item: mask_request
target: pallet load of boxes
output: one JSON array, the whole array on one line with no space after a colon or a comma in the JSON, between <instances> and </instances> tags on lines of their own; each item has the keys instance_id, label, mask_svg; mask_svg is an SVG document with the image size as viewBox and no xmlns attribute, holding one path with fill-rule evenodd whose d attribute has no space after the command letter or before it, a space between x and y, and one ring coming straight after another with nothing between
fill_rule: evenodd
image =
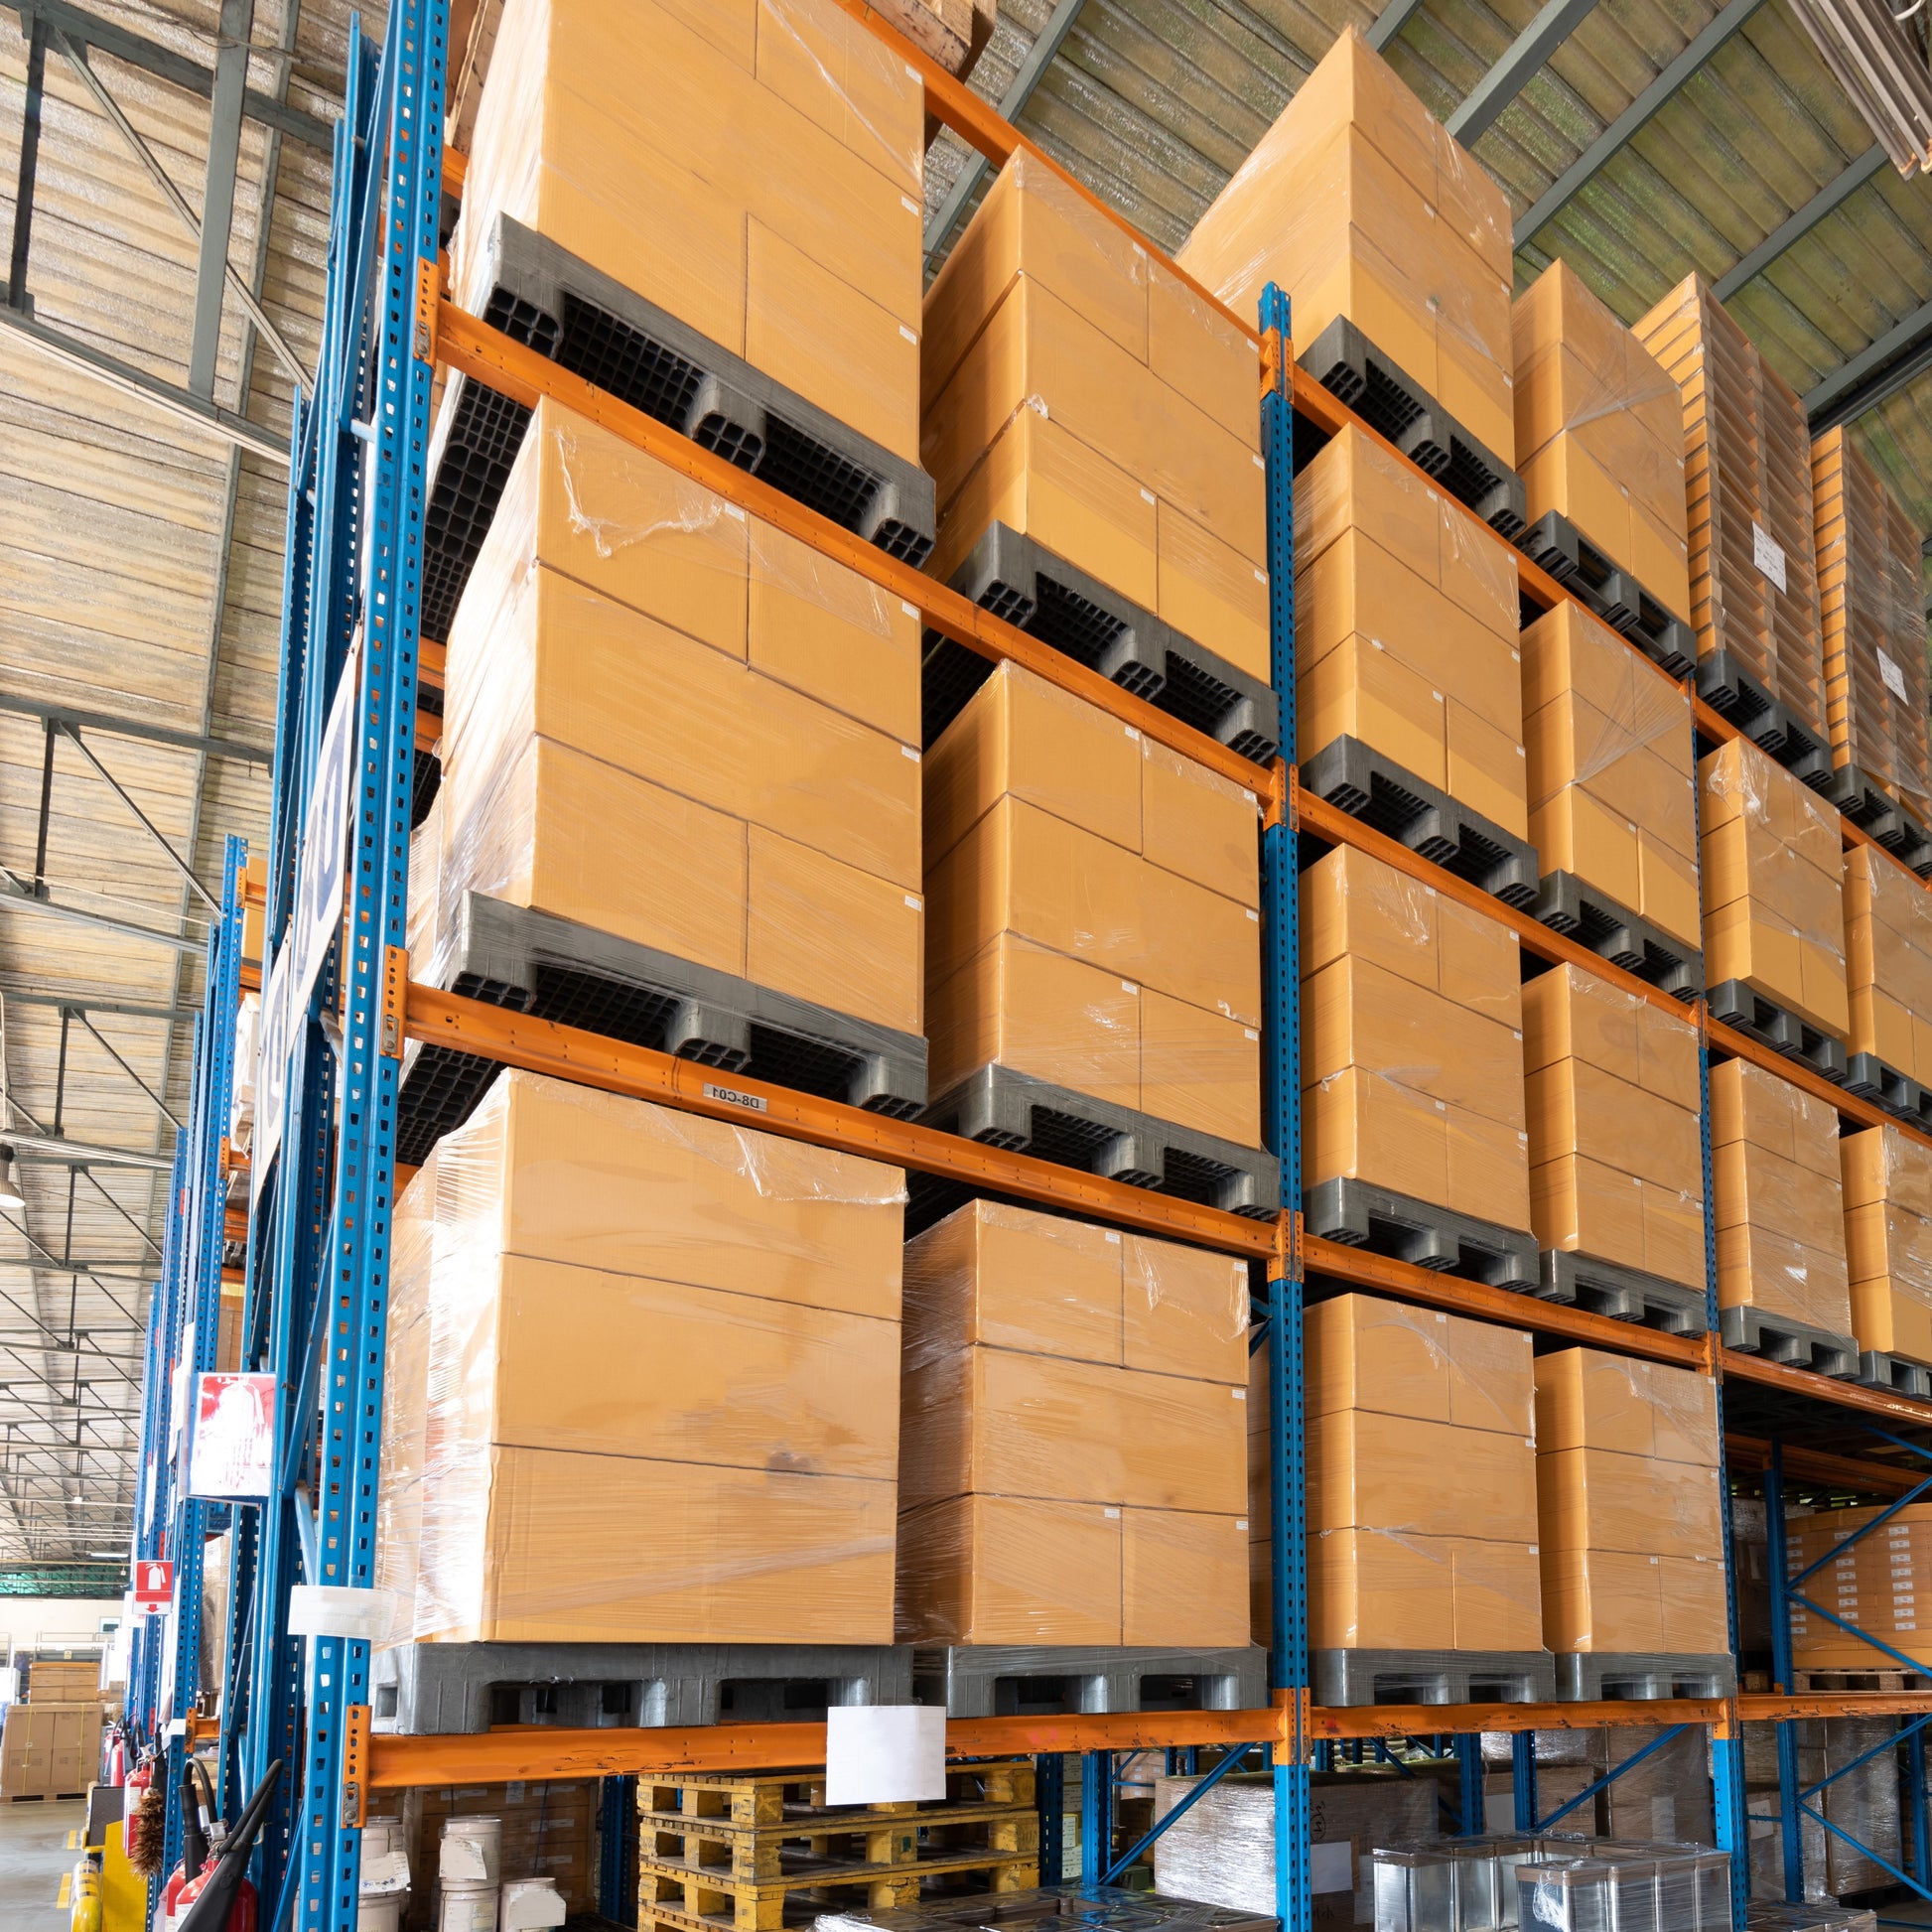
<instances>
[{"instance_id":1,"label":"pallet load of boxes","mask_svg":"<svg viewBox=\"0 0 1932 1932\"><path fill-rule=\"evenodd\" d=\"M1713 1251L1724 1340L1849 1374L1932 1377L1932 1153L1889 1126L1848 1136L1809 1088L1733 1059L1709 1069L1710 1199L1694 1006L1932 1123L1932 917L1895 860L1928 817L1924 646L1907 649L1906 538L1856 448L1805 440L1802 413L1699 281L1628 330L1562 264L1515 296L1507 199L1351 29L1199 221L1174 273L1030 151L1001 169L929 289L920 289L924 103L917 74L835 0L719 7L505 0L468 129L454 299L1253 762L1252 785L1179 755L1032 670L924 633L914 607L550 399L530 410L454 376L436 422L410 919L412 977L697 1060L721 1093L760 1079L1266 1219L1282 1204L1263 1126L1261 803L1279 751L1313 794L1396 844L1303 846L1300 970L1306 1231L1677 1333L1702 1333ZM372 1665L378 1729L772 1722L850 1703L941 1703L953 1717L1136 1707L1160 1685L1230 1710L1265 1706L1271 1624L1267 1370L1245 1262L941 1183L887 1162L415 1044L406 1067L387 1346L379 1567L393 1621ZM1711 1377L1315 1283L1306 1317L1309 1623L1317 1704L1731 1694L1716 1390ZM799 1776L639 1785L639 1923L781 1925L790 1845L833 1846L872 1906L913 1905L921 1883L1017 1889L1039 1876L1030 1765L958 1771L912 1833L839 1814ZM415 1792L388 1824L382 1880L411 1928L478 1890L526 1915L595 1903L596 1787L569 1780ZM1294 487L1294 741L1274 693L1256 345L1235 325L1272 281L1290 294L1303 362L1423 468L1351 424L1302 466ZM1578 940L1619 973L1531 961L1508 925L1402 865L1403 847ZM1578 594L1525 627L1514 542ZM1834 803L1856 791L1884 845L1844 857ZM1746 733L1698 758L1691 686ZM1433 1837L1435 1810L1392 1804L1375 1834Z\"/></svg>"},{"instance_id":2,"label":"pallet load of boxes","mask_svg":"<svg viewBox=\"0 0 1932 1932\"><path fill-rule=\"evenodd\" d=\"M6 1672L15 1689L0 1721L0 1801L83 1796L100 1775L101 1731L110 1710L102 1691L102 1659L99 1652L16 1649Z\"/></svg>"}]
</instances>

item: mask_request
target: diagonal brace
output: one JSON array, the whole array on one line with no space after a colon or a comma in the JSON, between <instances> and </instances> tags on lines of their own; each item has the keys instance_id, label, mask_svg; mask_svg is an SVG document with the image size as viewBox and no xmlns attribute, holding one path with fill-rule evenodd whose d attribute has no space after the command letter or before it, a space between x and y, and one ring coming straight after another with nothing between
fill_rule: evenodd
<instances>
[{"instance_id":1,"label":"diagonal brace","mask_svg":"<svg viewBox=\"0 0 1932 1932\"><path fill-rule=\"evenodd\" d=\"M1687 1728L1683 1724L1667 1727L1658 1737L1612 1768L1533 1827L1536 1832L1544 1831L1665 1745Z\"/></svg>"},{"instance_id":2,"label":"diagonal brace","mask_svg":"<svg viewBox=\"0 0 1932 1932\"><path fill-rule=\"evenodd\" d=\"M132 797L85 744L78 727L67 722L59 727L81 754L94 770L112 790L204 901L218 918L224 909L202 884L189 864L141 809Z\"/></svg>"},{"instance_id":3,"label":"diagonal brace","mask_svg":"<svg viewBox=\"0 0 1932 1932\"><path fill-rule=\"evenodd\" d=\"M1798 1795L1801 1800L1812 1796L1883 1752L1894 1749L1932 1720L1932 1712L1915 1719L1908 1725L1811 1785L1803 1787Z\"/></svg>"},{"instance_id":4,"label":"diagonal brace","mask_svg":"<svg viewBox=\"0 0 1932 1932\"><path fill-rule=\"evenodd\" d=\"M1144 1837L1107 1869L1101 1881L1103 1885L1117 1885L1121 1878L1161 1836L1241 1762L1253 1744L1233 1745L1217 1765L1194 1785L1185 1797L1154 1824Z\"/></svg>"},{"instance_id":5,"label":"diagonal brace","mask_svg":"<svg viewBox=\"0 0 1932 1932\"><path fill-rule=\"evenodd\" d=\"M162 1098L103 1036L81 1009L67 1009L70 1016L77 1021L102 1049L179 1132L185 1132L183 1124Z\"/></svg>"}]
</instances>

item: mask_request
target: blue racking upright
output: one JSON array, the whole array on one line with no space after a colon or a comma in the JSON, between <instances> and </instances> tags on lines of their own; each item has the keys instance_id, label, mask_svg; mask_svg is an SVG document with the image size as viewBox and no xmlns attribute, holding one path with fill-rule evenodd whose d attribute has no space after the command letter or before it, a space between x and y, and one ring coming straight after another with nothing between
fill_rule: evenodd
<instances>
[{"instance_id":1,"label":"blue racking upright","mask_svg":"<svg viewBox=\"0 0 1932 1932\"><path fill-rule=\"evenodd\" d=\"M1268 1349L1274 1571L1270 1709L975 1721L948 1726L953 1752L1036 1751L1056 1810L1065 1756L1080 1755L1085 1876L1117 1876L1155 1837L1113 1856L1117 1753L1218 1748L1217 1777L1262 1748L1275 1781L1277 1902L1286 1932L1311 1925L1310 1768L1362 1745L1434 1735L1458 1764L1462 1831L1482 1829L1482 1731L1513 1731L1516 1827L1550 1825L1692 1725L1709 1729L1720 1842L1732 1851L1733 1922L1741 1928L1745 1891L1742 1718L1789 1720L1867 1705L1793 1696L1787 1640L1774 1693L1633 1705L1313 1708L1310 1705L1302 1428L1302 1316L1310 1283L1339 1283L1713 1374L1777 1408L1768 1486L1774 1522L1783 1466L1777 1437L1862 1415L1932 1440L1932 1406L1869 1391L1305 1237L1301 1224L1298 839L1355 842L1509 925L1542 960L1616 969L1311 798L1282 760L1268 773L1016 630L448 303L437 267L449 0L397 0L379 49L351 27L345 112L337 130L324 342L316 394L296 406L272 817L242 1363L278 1380L274 1493L236 1509L228 1681L219 1707L222 1764L244 1790L278 1757L293 1767L256 1859L266 1927L346 1932L355 1924L359 1829L372 1793L415 1785L813 1761L824 1734L810 1725L514 1730L454 1738L371 1735L368 1647L380 1628L374 1551L397 1082L411 1037L718 1116L752 1098L762 1130L803 1136L1243 1256L1255 1272L1256 1347ZM986 656L1013 658L1264 794L1264 1118L1284 1175L1279 1214L1249 1220L754 1082L731 1094L684 1078L686 1062L411 984L403 948L430 398L439 365L527 403L548 394L916 605L930 625ZM204 1525L169 1473L169 1364L204 1354L199 1295L222 1228L203 1138L188 1137L149 1345L138 1555L185 1550ZM1295 369L1286 297L1270 288L1259 318L1274 687L1294 746L1294 467L1298 427L1328 434L1356 417ZM1536 1730L1658 1722L1665 1733L1548 1818L1536 1804ZM929 110L998 165L1023 138L854 0L841 0L923 75ZM177 1664L171 1684L146 1631L129 1708L145 1729L204 1690ZM226 1115L220 1018L206 1015L197 1058L197 1136ZM1926 1879L1921 1733L1932 1693L1887 1705L1908 1713L1916 1877ZM1743 1037L1707 1023L1706 1047L1779 1064ZM1569 594L1522 558L1524 595L1546 607ZM1716 1240L1707 1232L1708 1305L1716 1327ZM1876 1111L1842 1093L1834 1103L1865 1125ZM614 1857L603 1874L607 1910L617 1906ZM1798 1819L1795 1756L1784 1808ZM1712 1186L1707 1090L1704 1184Z\"/></svg>"}]
</instances>

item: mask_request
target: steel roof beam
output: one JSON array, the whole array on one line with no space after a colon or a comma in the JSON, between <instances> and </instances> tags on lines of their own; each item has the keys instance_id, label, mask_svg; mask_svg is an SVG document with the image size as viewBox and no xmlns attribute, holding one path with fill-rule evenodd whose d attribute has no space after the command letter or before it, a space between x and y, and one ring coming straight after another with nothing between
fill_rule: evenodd
<instances>
[{"instance_id":1,"label":"steel roof beam","mask_svg":"<svg viewBox=\"0 0 1932 1932\"><path fill-rule=\"evenodd\" d=\"M224 288L231 273L228 258L253 18L253 0L221 0L212 84L208 147L200 228L196 295L190 356L189 390L200 397L212 398L218 355Z\"/></svg>"},{"instance_id":2,"label":"steel roof beam","mask_svg":"<svg viewBox=\"0 0 1932 1932\"><path fill-rule=\"evenodd\" d=\"M1877 406L1932 364L1932 301L1918 307L1863 350L1823 377L1803 399L1813 437Z\"/></svg>"},{"instance_id":3,"label":"steel roof beam","mask_svg":"<svg viewBox=\"0 0 1932 1932\"><path fill-rule=\"evenodd\" d=\"M1875 145L1849 165L1837 177L1783 222L1714 285L1714 293L1720 301L1725 301L1824 219L1888 163L1883 147Z\"/></svg>"},{"instance_id":4,"label":"steel roof beam","mask_svg":"<svg viewBox=\"0 0 1932 1932\"><path fill-rule=\"evenodd\" d=\"M1513 244L1519 250L1603 169L1708 61L1747 22L1765 0L1731 0L1549 188L1514 224Z\"/></svg>"},{"instance_id":5,"label":"steel roof beam","mask_svg":"<svg viewBox=\"0 0 1932 1932\"><path fill-rule=\"evenodd\" d=\"M0 868L0 904L32 910L112 932L119 936L150 942L199 957L206 952L206 937L188 934L171 934L130 921L123 920L39 895L4 868Z\"/></svg>"},{"instance_id":6,"label":"steel roof beam","mask_svg":"<svg viewBox=\"0 0 1932 1932\"><path fill-rule=\"evenodd\" d=\"M133 720L57 705L14 694L0 693L0 712L29 717L67 729L70 733L84 731L127 738L187 752L263 765L272 764L272 749L252 747L235 741L203 736Z\"/></svg>"},{"instance_id":7,"label":"steel roof beam","mask_svg":"<svg viewBox=\"0 0 1932 1932\"><path fill-rule=\"evenodd\" d=\"M94 999L84 995L69 997L56 993L39 992L0 986L0 1001L8 1005L47 1008L73 1015L101 1015L163 1022L171 1025L192 1021L200 1017L201 1009L144 1003Z\"/></svg>"},{"instance_id":8,"label":"steel roof beam","mask_svg":"<svg viewBox=\"0 0 1932 1932\"><path fill-rule=\"evenodd\" d=\"M1399 36L1410 20L1420 9L1423 0L1387 0L1377 18L1366 30L1365 37L1370 47L1381 54Z\"/></svg>"},{"instance_id":9,"label":"steel roof beam","mask_svg":"<svg viewBox=\"0 0 1932 1932\"><path fill-rule=\"evenodd\" d=\"M1466 146L1472 146L1510 104L1557 50L1595 8L1596 0L1548 0L1500 59L1446 121L1449 133Z\"/></svg>"}]
</instances>

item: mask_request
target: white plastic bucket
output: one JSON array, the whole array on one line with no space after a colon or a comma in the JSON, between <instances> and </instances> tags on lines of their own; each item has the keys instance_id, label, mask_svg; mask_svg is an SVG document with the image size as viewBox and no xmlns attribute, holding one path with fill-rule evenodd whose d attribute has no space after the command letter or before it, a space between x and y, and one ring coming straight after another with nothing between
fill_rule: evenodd
<instances>
[{"instance_id":1,"label":"white plastic bucket","mask_svg":"<svg viewBox=\"0 0 1932 1932\"><path fill-rule=\"evenodd\" d=\"M384 1896L365 1896L358 1899L357 1932L399 1932L401 1913L407 1894L391 1894Z\"/></svg>"},{"instance_id":2,"label":"white plastic bucket","mask_svg":"<svg viewBox=\"0 0 1932 1932\"><path fill-rule=\"evenodd\" d=\"M439 1874L446 1886L499 1885L500 1877L501 1820L499 1816L450 1817L443 1826L439 1854Z\"/></svg>"},{"instance_id":3,"label":"white plastic bucket","mask_svg":"<svg viewBox=\"0 0 1932 1932\"><path fill-rule=\"evenodd\" d=\"M553 1878L541 1877L507 1881L502 1887L500 1919L501 1932L538 1932L563 1925L567 1916L566 1905Z\"/></svg>"},{"instance_id":4,"label":"white plastic bucket","mask_svg":"<svg viewBox=\"0 0 1932 1932\"><path fill-rule=\"evenodd\" d=\"M442 1889L437 1932L497 1932L500 1892L498 1885L469 1885L445 1883Z\"/></svg>"}]
</instances>

